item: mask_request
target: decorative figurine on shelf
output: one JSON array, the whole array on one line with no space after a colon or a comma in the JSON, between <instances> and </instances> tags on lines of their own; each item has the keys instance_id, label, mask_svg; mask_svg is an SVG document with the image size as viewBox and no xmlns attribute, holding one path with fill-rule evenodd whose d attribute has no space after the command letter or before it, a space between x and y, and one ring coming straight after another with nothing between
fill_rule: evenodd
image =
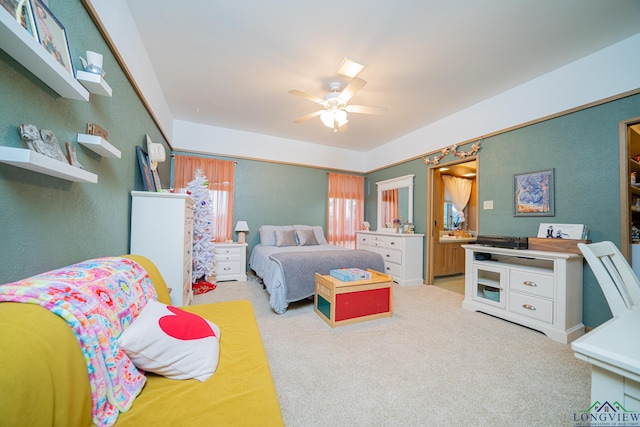
<instances>
[{"instance_id":1,"label":"decorative figurine on shelf","mask_svg":"<svg viewBox=\"0 0 640 427\"><path fill-rule=\"evenodd\" d=\"M65 144L67 152L67 156L66 157L68 161L71 165L79 168L84 169L84 167L79 163L77 159L77 155L75 146L71 145L71 143L67 141Z\"/></svg>"},{"instance_id":2,"label":"decorative figurine on shelf","mask_svg":"<svg viewBox=\"0 0 640 427\"><path fill-rule=\"evenodd\" d=\"M45 129L41 129L40 132L43 141L50 149L54 154L53 158L63 162L68 163L68 160L63 152L59 143L53 132L50 130Z\"/></svg>"},{"instance_id":3,"label":"decorative figurine on shelf","mask_svg":"<svg viewBox=\"0 0 640 427\"><path fill-rule=\"evenodd\" d=\"M102 66L103 62L103 56L98 53L90 51L86 51L87 60L80 56L79 58L82 63L85 72L99 75L103 78L105 78L106 74L103 70Z\"/></svg>"},{"instance_id":4,"label":"decorative figurine on shelf","mask_svg":"<svg viewBox=\"0 0 640 427\"><path fill-rule=\"evenodd\" d=\"M23 124L17 127L22 138L30 149L51 158L67 163L68 162L54 134L49 130L43 130L39 132L35 125L27 124Z\"/></svg>"}]
</instances>

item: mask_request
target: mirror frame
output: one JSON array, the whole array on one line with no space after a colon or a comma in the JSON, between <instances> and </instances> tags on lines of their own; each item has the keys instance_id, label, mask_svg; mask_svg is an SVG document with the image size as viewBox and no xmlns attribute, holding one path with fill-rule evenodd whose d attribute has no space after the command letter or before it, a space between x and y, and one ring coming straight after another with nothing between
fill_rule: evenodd
<instances>
[{"instance_id":1,"label":"mirror frame","mask_svg":"<svg viewBox=\"0 0 640 427\"><path fill-rule=\"evenodd\" d=\"M377 188L377 231L395 232L395 228L386 228L382 222L382 192L388 190L403 188L408 187L408 216L407 220L409 223L413 223L413 200L414 174L407 175L382 181L376 182Z\"/></svg>"}]
</instances>

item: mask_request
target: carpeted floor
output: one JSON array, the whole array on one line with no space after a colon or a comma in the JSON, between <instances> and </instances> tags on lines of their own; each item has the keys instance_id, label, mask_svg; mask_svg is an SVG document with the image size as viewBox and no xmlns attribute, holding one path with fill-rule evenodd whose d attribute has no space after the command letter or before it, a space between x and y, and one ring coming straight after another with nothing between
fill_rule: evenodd
<instances>
[{"instance_id":1,"label":"carpeted floor","mask_svg":"<svg viewBox=\"0 0 640 427\"><path fill-rule=\"evenodd\" d=\"M590 406L590 365L575 359L569 345L560 344L535 331L483 314L464 311L461 307L462 295L434 286L394 287L394 316L332 329L314 313L312 301L293 303L284 315L277 315L270 308L266 291L255 281L243 282L219 282L216 290L194 297L195 304L234 299L248 299L252 301L269 361L284 419L287 426L533 426L572 426L574 414Z\"/></svg>"}]
</instances>

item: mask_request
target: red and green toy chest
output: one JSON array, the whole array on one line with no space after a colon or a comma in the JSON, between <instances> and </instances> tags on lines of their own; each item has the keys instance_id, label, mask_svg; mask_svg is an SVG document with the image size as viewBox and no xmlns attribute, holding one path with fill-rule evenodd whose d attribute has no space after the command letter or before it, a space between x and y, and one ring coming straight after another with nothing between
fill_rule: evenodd
<instances>
[{"instance_id":1,"label":"red and green toy chest","mask_svg":"<svg viewBox=\"0 0 640 427\"><path fill-rule=\"evenodd\" d=\"M368 280L351 281L345 282L329 275L315 274L314 310L320 317L332 327L385 317L392 317L392 293L393 279L388 275L373 270L367 269L372 274L372 278Z\"/></svg>"}]
</instances>

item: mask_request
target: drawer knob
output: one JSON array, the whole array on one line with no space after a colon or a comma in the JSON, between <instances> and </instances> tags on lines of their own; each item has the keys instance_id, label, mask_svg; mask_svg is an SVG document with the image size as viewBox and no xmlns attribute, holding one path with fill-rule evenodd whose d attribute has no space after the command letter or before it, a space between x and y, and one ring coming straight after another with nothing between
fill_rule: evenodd
<instances>
[{"instance_id":1,"label":"drawer knob","mask_svg":"<svg viewBox=\"0 0 640 427\"><path fill-rule=\"evenodd\" d=\"M386 254L386 257L389 258L390 256L390 254Z\"/></svg>"},{"instance_id":2,"label":"drawer knob","mask_svg":"<svg viewBox=\"0 0 640 427\"><path fill-rule=\"evenodd\" d=\"M537 284L535 282L531 281L527 281L529 280L523 282L523 284L527 286L533 287L537 287Z\"/></svg>"},{"instance_id":3,"label":"drawer knob","mask_svg":"<svg viewBox=\"0 0 640 427\"><path fill-rule=\"evenodd\" d=\"M392 242L389 244L394 245L395 245L395 242Z\"/></svg>"},{"instance_id":4,"label":"drawer knob","mask_svg":"<svg viewBox=\"0 0 640 427\"><path fill-rule=\"evenodd\" d=\"M533 305L529 304L523 304L522 307L528 310L535 311L536 309Z\"/></svg>"},{"instance_id":5,"label":"drawer knob","mask_svg":"<svg viewBox=\"0 0 640 427\"><path fill-rule=\"evenodd\" d=\"M224 270L227 271L232 269L229 267L225 267Z\"/></svg>"}]
</instances>

